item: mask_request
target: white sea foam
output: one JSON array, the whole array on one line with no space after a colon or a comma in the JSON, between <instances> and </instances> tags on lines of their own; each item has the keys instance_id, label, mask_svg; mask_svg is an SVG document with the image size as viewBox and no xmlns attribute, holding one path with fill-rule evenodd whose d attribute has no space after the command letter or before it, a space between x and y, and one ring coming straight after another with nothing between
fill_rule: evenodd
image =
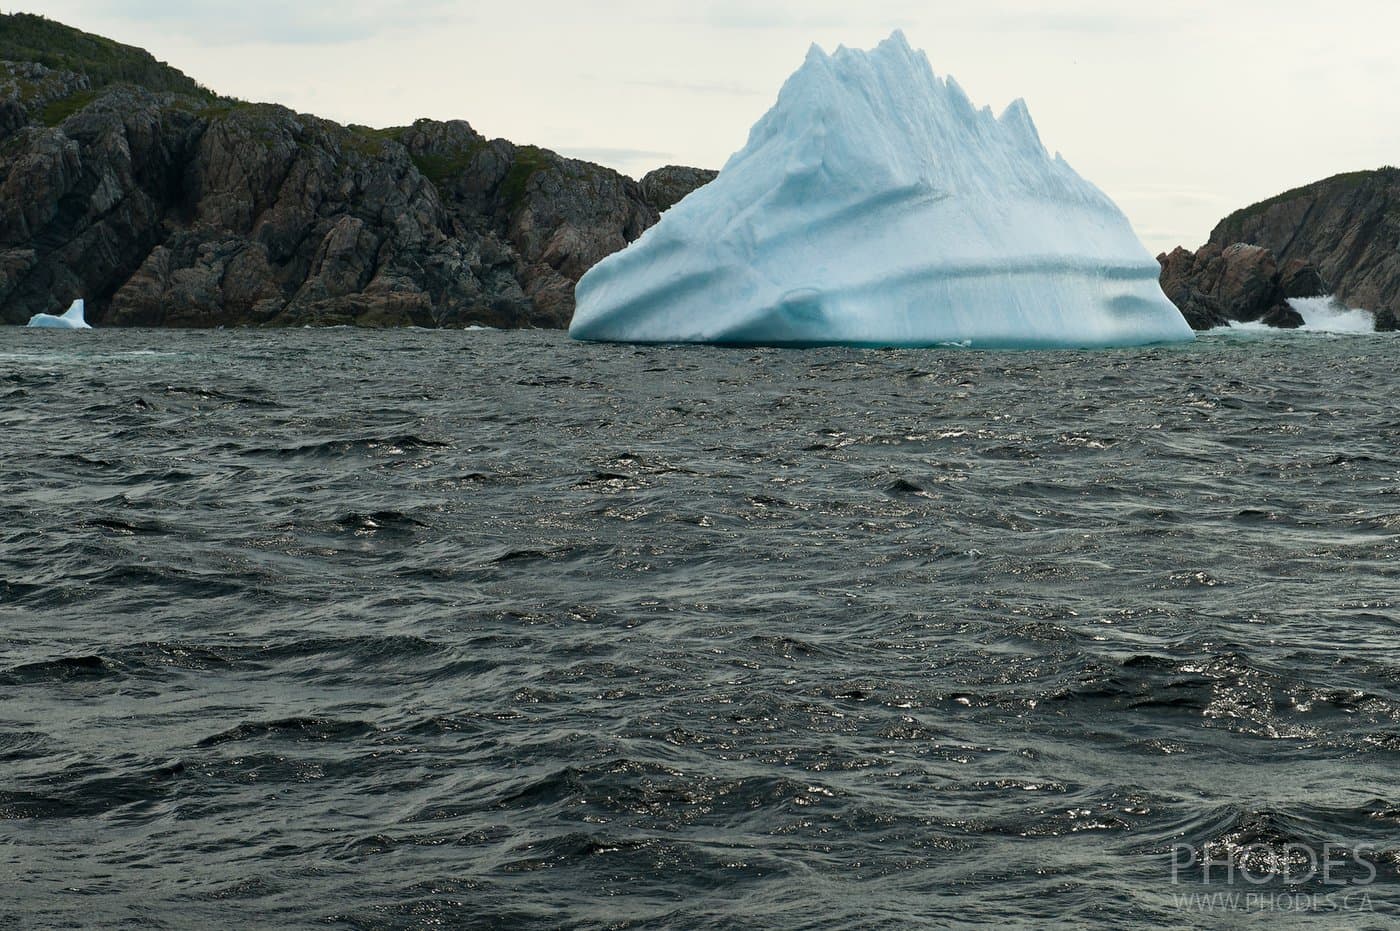
<instances>
[{"instance_id":1,"label":"white sea foam","mask_svg":"<svg viewBox=\"0 0 1400 931\"><path fill-rule=\"evenodd\" d=\"M1309 331L1344 334L1363 334L1376 332L1374 316L1369 310L1348 308L1333 297L1290 299L1289 304L1304 318L1305 324L1302 329Z\"/></svg>"},{"instance_id":2,"label":"white sea foam","mask_svg":"<svg viewBox=\"0 0 1400 931\"><path fill-rule=\"evenodd\" d=\"M1375 333L1374 315L1369 310L1349 308L1333 297L1319 297L1303 299L1289 299L1288 304L1304 318L1304 326L1294 329L1276 328L1258 321L1244 322L1230 322L1209 332L1216 334L1230 334L1240 336L1285 337L1292 334L1316 334L1355 335Z\"/></svg>"}]
</instances>

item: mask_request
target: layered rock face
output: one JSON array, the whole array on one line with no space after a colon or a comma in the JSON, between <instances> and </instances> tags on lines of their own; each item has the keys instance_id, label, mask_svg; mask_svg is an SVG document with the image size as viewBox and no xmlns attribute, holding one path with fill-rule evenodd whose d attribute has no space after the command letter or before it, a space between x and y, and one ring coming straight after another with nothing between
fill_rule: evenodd
<instances>
[{"instance_id":1,"label":"layered rock face","mask_svg":"<svg viewBox=\"0 0 1400 931\"><path fill-rule=\"evenodd\" d=\"M1400 308L1400 169L1388 168L1342 175L1299 188L1230 215L1215 228L1208 243L1188 265L1180 250L1163 258L1163 288L1193 324L1223 313L1226 319L1248 319L1260 306L1253 288L1215 290L1214 285L1220 281L1215 262L1236 243L1267 249L1283 272L1280 283L1284 291L1313 290L1319 285L1347 305L1374 311L1378 329L1395 329ZM1216 297L1217 306L1202 298ZM1286 297L1311 295L1288 293ZM1289 275L1304 275L1303 281Z\"/></svg>"},{"instance_id":2,"label":"layered rock face","mask_svg":"<svg viewBox=\"0 0 1400 931\"><path fill-rule=\"evenodd\" d=\"M0 323L19 323L86 297L89 320L99 325L139 326L304 325L567 327L574 312L574 283L600 259L623 248L656 222L661 211L710 177L693 169L668 169L647 189L617 172L537 148L484 138L464 122L422 122L388 131L342 126L280 107L219 99L141 52L107 43L138 66L113 72L174 75L156 82L182 91L157 90L27 62L0 62ZM107 41L69 30L42 37L51 49L69 34L77 44Z\"/></svg>"}]
</instances>

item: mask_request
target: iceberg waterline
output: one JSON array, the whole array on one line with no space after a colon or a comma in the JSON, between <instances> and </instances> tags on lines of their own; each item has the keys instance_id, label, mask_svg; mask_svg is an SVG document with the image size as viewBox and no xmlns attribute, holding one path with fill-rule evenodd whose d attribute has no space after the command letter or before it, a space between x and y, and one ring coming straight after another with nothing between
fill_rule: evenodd
<instances>
[{"instance_id":1,"label":"iceberg waterline","mask_svg":"<svg viewBox=\"0 0 1400 931\"><path fill-rule=\"evenodd\" d=\"M1024 102L1016 101L999 117L974 107L954 80L936 77L927 59L897 33L870 53L841 48L830 56L816 47L717 178L671 209L631 247L602 261L580 281L571 335L583 340L793 345L1036 347L1095 347L1191 340L1194 334L1158 286L1159 267L1111 200L1043 147Z\"/></svg>"},{"instance_id":2,"label":"iceberg waterline","mask_svg":"<svg viewBox=\"0 0 1400 931\"><path fill-rule=\"evenodd\" d=\"M26 326L30 328L65 329L83 330L92 328L85 320L85 301L80 299L75 301L63 315L37 314L33 315Z\"/></svg>"}]
</instances>

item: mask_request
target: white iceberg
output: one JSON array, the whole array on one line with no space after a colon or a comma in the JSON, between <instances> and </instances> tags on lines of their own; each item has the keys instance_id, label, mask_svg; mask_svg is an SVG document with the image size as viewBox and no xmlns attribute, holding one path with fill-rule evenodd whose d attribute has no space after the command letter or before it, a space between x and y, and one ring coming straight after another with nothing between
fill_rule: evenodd
<instances>
[{"instance_id":1,"label":"white iceberg","mask_svg":"<svg viewBox=\"0 0 1400 931\"><path fill-rule=\"evenodd\" d=\"M35 314L26 325L31 328L41 328L83 330L93 328L84 320L85 302L81 299L75 301L63 315Z\"/></svg>"},{"instance_id":2,"label":"white iceberg","mask_svg":"<svg viewBox=\"0 0 1400 931\"><path fill-rule=\"evenodd\" d=\"M1103 347L1192 340L1193 332L1158 286L1159 267L1112 200L1045 150L1023 101L1015 101L1000 118L974 107L954 80L936 77L927 59L898 32L870 53L841 48L829 56L816 46L716 180L687 197L630 247L598 264L579 283L571 336L597 341L896 347L969 345L980 348Z\"/></svg>"}]
</instances>

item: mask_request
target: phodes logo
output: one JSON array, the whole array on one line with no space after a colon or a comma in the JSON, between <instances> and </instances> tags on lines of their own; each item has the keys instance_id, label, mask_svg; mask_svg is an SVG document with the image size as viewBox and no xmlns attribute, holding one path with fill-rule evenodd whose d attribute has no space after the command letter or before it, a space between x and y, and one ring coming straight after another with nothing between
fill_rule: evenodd
<instances>
[{"instance_id":1,"label":"phodes logo","mask_svg":"<svg viewBox=\"0 0 1400 931\"><path fill-rule=\"evenodd\" d=\"M1174 904L1179 910L1204 913L1227 912L1369 913L1375 911L1369 892L1354 891L1345 894L1265 893L1252 893L1236 892L1177 894L1173 896Z\"/></svg>"},{"instance_id":2,"label":"phodes logo","mask_svg":"<svg viewBox=\"0 0 1400 931\"><path fill-rule=\"evenodd\" d=\"M1280 845L1259 844L1198 849L1181 843L1172 847L1172 885L1226 886L1226 891L1175 892L1172 898L1177 909L1196 912L1246 911L1251 912L1374 912L1369 888L1380 877L1376 861L1379 851L1369 845L1351 846L1328 843L1319 848L1299 843ZM1319 887L1326 891L1303 891L1300 887ZM1293 889L1264 889L1283 885Z\"/></svg>"}]
</instances>

